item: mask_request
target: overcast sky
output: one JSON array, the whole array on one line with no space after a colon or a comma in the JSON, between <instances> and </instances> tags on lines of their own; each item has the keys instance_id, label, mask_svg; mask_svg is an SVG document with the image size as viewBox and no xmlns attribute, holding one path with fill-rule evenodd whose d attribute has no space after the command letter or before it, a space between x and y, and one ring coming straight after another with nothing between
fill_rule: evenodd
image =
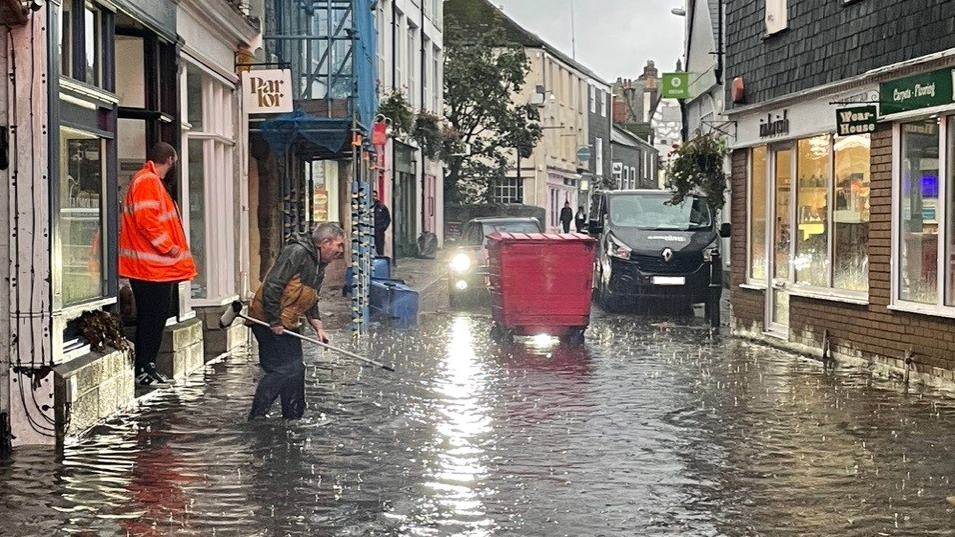
<instances>
[{"instance_id":1,"label":"overcast sky","mask_svg":"<svg viewBox=\"0 0 955 537\"><path fill-rule=\"evenodd\" d=\"M571 3L574 7L574 25L576 29L576 59L606 81L613 82L617 77L634 78L640 75L647 60L652 59L661 73L674 71L677 59L682 57L684 18L671 14L670 9L683 6L683 0L490 0L518 23L567 55L572 56L571 21Z\"/></svg>"}]
</instances>

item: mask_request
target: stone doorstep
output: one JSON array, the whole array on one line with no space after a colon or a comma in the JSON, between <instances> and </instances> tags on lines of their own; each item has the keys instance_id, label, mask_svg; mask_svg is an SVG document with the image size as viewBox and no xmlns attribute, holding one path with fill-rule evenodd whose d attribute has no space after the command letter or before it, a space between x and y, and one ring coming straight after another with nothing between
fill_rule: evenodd
<instances>
[{"instance_id":1,"label":"stone doorstep","mask_svg":"<svg viewBox=\"0 0 955 537\"><path fill-rule=\"evenodd\" d=\"M202 339L187 346L177 348L175 351L169 352L160 351L156 359L156 368L158 372L167 377L174 380L179 379L203 367L205 363L204 346Z\"/></svg>"},{"instance_id":2,"label":"stone doorstep","mask_svg":"<svg viewBox=\"0 0 955 537\"><path fill-rule=\"evenodd\" d=\"M191 319L166 328L163 335L163 340L160 349L160 353L167 352L172 352L176 349L181 349L197 342L201 342L203 337L203 320L198 317Z\"/></svg>"},{"instance_id":3,"label":"stone doorstep","mask_svg":"<svg viewBox=\"0 0 955 537\"><path fill-rule=\"evenodd\" d=\"M106 354L89 353L54 368L54 412L59 440L65 436L81 433L101 420L126 407L135 400L135 392L132 365L123 351L115 350Z\"/></svg>"},{"instance_id":4,"label":"stone doorstep","mask_svg":"<svg viewBox=\"0 0 955 537\"><path fill-rule=\"evenodd\" d=\"M227 329L208 329L204 330L203 343L205 356L205 360L207 361L226 353L232 353L245 346L248 342L251 336L251 332L249 328L240 323L236 323Z\"/></svg>"}]
</instances>

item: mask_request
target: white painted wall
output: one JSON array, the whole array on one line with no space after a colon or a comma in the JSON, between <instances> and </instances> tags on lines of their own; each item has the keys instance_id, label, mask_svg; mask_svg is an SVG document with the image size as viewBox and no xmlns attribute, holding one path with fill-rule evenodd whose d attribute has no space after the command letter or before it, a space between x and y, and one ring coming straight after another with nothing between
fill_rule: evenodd
<instances>
[{"instance_id":1,"label":"white painted wall","mask_svg":"<svg viewBox=\"0 0 955 537\"><path fill-rule=\"evenodd\" d=\"M444 108L443 93L443 0L378 0L377 12L378 43L377 55L379 99L396 89L403 92L415 111L422 109L442 116ZM437 234L439 247L443 246L443 162L419 158L415 173L419 198L417 202L416 227L418 234L426 229ZM429 225L430 214L422 212L422 206L429 202L420 198L425 189L425 176L437 177L437 186L434 203L436 226ZM385 188L380 194L386 202L392 198L393 163L389 161L393 154L393 143L389 142L385 150L386 157ZM390 226L386 234L386 244L392 244L391 234L395 226Z\"/></svg>"}]
</instances>

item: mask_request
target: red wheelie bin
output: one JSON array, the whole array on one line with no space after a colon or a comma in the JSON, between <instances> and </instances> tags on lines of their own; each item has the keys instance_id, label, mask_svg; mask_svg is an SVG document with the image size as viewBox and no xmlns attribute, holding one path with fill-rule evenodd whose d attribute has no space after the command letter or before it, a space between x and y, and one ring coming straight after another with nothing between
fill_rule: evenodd
<instances>
[{"instance_id":1,"label":"red wheelie bin","mask_svg":"<svg viewBox=\"0 0 955 537\"><path fill-rule=\"evenodd\" d=\"M563 342L582 344L590 316L595 239L584 234L549 234L493 233L488 235L489 271L489 284L493 322L492 339L505 342L513 341L514 336L530 336L544 334L560 337Z\"/></svg>"}]
</instances>

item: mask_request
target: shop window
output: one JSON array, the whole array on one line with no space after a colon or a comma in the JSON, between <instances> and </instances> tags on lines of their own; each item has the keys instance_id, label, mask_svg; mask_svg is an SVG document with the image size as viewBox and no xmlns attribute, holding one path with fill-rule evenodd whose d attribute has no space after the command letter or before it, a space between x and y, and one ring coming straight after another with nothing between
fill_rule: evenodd
<instances>
[{"instance_id":1,"label":"shop window","mask_svg":"<svg viewBox=\"0 0 955 537\"><path fill-rule=\"evenodd\" d=\"M72 77L72 60L73 48L72 44L73 38L73 25L72 21L73 13L72 6L70 1L65 1L61 8L60 26L59 30L60 40L59 50L60 58L60 74L68 77Z\"/></svg>"},{"instance_id":2,"label":"shop window","mask_svg":"<svg viewBox=\"0 0 955 537\"><path fill-rule=\"evenodd\" d=\"M757 146L751 151L750 174L749 224L750 228L749 253L749 281L766 283L767 276L766 271L767 266L766 247L766 216L767 212L766 201L766 188L767 150L766 146Z\"/></svg>"},{"instance_id":3,"label":"shop window","mask_svg":"<svg viewBox=\"0 0 955 537\"><path fill-rule=\"evenodd\" d=\"M104 180L104 141L95 135L68 128L61 128L59 132L60 161L59 208L59 251L56 256L60 260L62 300L63 305L72 305L100 298L105 293L105 281L103 269L104 253L104 237L102 232Z\"/></svg>"},{"instance_id":4,"label":"shop window","mask_svg":"<svg viewBox=\"0 0 955 537\"><path fill-rule=\"evenodd\" d=\"M835 138L833 145L834 161L833 232L833 288L852 291L868 291L868 273L870 161L870 139L868 134Z\"/></svg>"},{"instance_id":5,"label":"shop window","mask_svg":"<svg viewBox=\"0 0 955 537\"><path fill-rule=\"evenodd\" d=\"M937 120L930 119L901 125L901 180L899 194L900 222L898 242L899 253L898 296L899 300L927 304L938 303L937 266L938 240L939 154L939 132Z\"/></svg>"},{"instance_id":6,"label":"shop window","mask_svg":"<svg viewBox=\"0 0 955 537\"><path fill-rule=\"evenodd\" d=\"M102 19L100 14L100 10L87 3L84 10L84 49L85 71L85 81L89 84L96 86L101 85L102 79L101 55L102 33Z\"/></svg>"},{"instance_id":7,"label":"shop window","mask_svg":"<svg viewBox=\"0 0 955 537\"><path fill-rule=\"evenodd\" d=\"M188 143L189 211L190 246L196 265L198 274L191 282L191 297L196 298L207 297L206 242L205 232L206 228L205 215L206 200L205 191L205 153L202 139L190 139Z\"/></svg>"},{"instance_id":8,"label":"shop window","mask_svg":"<svg viewBox=\"0 0 955 537\"><path fill-rule=\"evenodd\" d=\"M796 166L797 181L796 186L797 227L795 237L794 267L796 283L820 287L827 287L829 270L828 263L829 252L828 243L828 209L829 161L830 148L828 135L804 139L797 141Z\"/></svg>"},{"instance_id":9,"label":"shop window","mask_svg":"<svg viewBox=\"0 0 955 537\"><path fill-rule=\"evenodd\" d=\"M145 73L146 67L144 38L137 36L117 35L115 39L116 60L118 65L122 66L121 76L116 79L117 91L121 106L136 108L146 108L146 78Z\"/></svg>"},{"instance_id":10,"label":"shop window","mask_svg":"<svg viewBox=\"0 0 955 537\"><path fill-rule=\"evenodd\" d=\"M104 27L113 18L105 14L109 12L102 10L94 3L81 0L65 0L60 7L60 16L58 22L59 36L60 40L57 49L59 57L57 61L60 75L82 81L93 86L104 87L104 73L109 72L110 66L103 65L104 57Z\"/></svg>"},{"instance_id":11,"label":"shop window","mask_svg":"<svg viewBox=\"0 0 955 537\"><path fill-rule=\"evenodd\" d=\"M185 125L184 154L185 189L188 193L188 206L183 206L184 211L188 210L188 226L190 246L199 274L191 283L191 298L217 300L230 296L235 292L235 274L230 261L234 255L234 230L215 225L215 223L233 221L233 186L236 180L234 162L235 148L233 119L235 94L232 89L194 63L187 63L181 87L185 90L182 101Z\"/></svg>"}]
</instances>

